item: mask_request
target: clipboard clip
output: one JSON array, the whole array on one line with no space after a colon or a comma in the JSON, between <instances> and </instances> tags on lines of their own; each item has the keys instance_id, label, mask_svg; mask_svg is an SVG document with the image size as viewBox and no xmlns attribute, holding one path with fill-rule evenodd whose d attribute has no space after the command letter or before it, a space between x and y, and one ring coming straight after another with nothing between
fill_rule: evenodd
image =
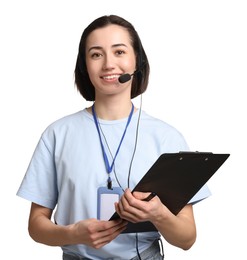
<instances>
[{"instance_id":1,"label":"clipboard clip","mask_svg":"<svg viewBox=\"0 0 247 260\"><path fill-rule=\"evenodd\" d=\"M207 155L211 155L214 153L210 152L206 152L192 151L181 151L178 153L182 156L178 159L181 161L183 160L183 155L189 155L198 154L205 155L205 156L204 160L207 161L209 160L207 159L209 159Z\"/></svg>"}]
</instances>

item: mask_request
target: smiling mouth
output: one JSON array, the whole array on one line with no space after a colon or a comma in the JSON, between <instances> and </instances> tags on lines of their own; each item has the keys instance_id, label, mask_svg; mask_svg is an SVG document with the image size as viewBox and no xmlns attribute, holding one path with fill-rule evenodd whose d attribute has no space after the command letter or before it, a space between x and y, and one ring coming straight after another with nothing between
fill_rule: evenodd
<instances>
[{"instance_id":1,"label":"smiling mouth","mask_svg":"<svg viewBox=\"0 0 247 260\"><path fill-rule=\"evenodd\" d=\"M119 75L109 75L107 76L103 76L100 78L107 80L114 80L119 78Z\"/></svg>"}]
</instances>

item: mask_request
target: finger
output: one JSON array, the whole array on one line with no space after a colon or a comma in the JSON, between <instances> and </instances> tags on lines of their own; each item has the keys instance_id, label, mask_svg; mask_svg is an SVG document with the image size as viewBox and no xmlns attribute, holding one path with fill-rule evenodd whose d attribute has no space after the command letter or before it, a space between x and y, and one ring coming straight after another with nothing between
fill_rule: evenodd
<instances>
[{"instance_id":1,"label":"finger","mask_svg":"<svg viewBox=\"0 0 247 260\"><path fill-rule=\"evenodd\" d=\"M122 205L124 209L124 210L131 211L132 209L133 208L141 210L143 210L146 205L147 204L143 204L142 201L147 198L150 193L136 192L133 193L133 195L130 191L126 191L125 196L124 196L122 201Z\"/></svg>"},{"instance_id":2,"label":"finger","mask_svg":"<svg viewBox=\"0 0 247 260\"><path fill-rule=\"evenodd\" d=\"M133 192L133 195L136 199L141 200L146 200L147 197L153 193L149 192L140 192L137 191Z\"/></svg>"},{"instance_id":3,"label":"finger","mask_svg":"<svg viewBox=\"0 0 247 260\"><path fill-rule=\"evenodd\" d=\"M111 228L103 230L98 233L98 237L93 243L93 247L95 248L99 248L109 243L118 236L121 232L125 230L128 222L121 220L120 219L120 223L116 225L114 224L116 223L112 223L113 225ZM115 221L108 221L111 222L117 222Z\"/></svg>"},{"instance_id":4,"label":"finger","mask_svg":"<svg viewBox=\"0 0 247 260\"><path fill-rule=\"evenodd\" d=\"M131 193L130 189L126 189L121 199L117 205L116 211L117 211L121 218L125 219L132 222L146 221L149 217L149 211L154 205L151 208L151 204L146 204L151 202L143 201L152 193L150 192L137 192Z\"/></svg>"},{"instance_id":5,"label":"finger","mask_svg":"<svg viewBox=\"0 0 247 260\"><path fill-rule=\"evenodd\" d=\"M102 232L116 228L123 226L126 224L120 217L119 219L108 221L100 221L100 224L97 229L97 232Z\"/></svg>"},{"instance_id":6,"label":"finger","mask_svg":"<svg viewBox=\"0 0 247 260\"><path fill-rule=\"evenodd\" d=\"M122 204L123 203L118 203L116 206L116 210L119 215L121 218L129 221L134 223L139 221L139 216L141 213L141 211L129 205L127 207Z\"/></svg>"},{"instance_id":7,"label":"finger","mask_svg":"<svg viewBox=\"0 0 247 260\"><path fill-rule=\"evenodd\" d=\"M126 189L125 192L120 201L121 202L123 207L126 209L126 207L130 206L128 205L135 207L137 206L136 201L137 203L137 199L135 198L130 190L131 189Z\"/></svg>"}]
</instances>

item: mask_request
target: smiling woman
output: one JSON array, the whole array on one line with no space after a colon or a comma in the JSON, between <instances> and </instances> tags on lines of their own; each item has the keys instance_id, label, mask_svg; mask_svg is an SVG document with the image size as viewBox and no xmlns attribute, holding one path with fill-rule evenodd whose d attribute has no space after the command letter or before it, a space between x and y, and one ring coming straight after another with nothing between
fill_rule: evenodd
<instances>
[{"instance_id":1,"label":"smiling woman","mask_svg":"<svg viewBox=\"0 0 247 260\"><path fill-rule=\"evenodd\" d=\"M98 18L85 29L81 38L75 71L75 80L78 89L84 98L89 101L95 101L95 88L90 79L89 80L88 68L89 64L85 65L88 58L88 52L90 52L92 47L97 49L97 58L106 53L102 53L103 49L103 42L108 44L116 59L124 60L127 63L124 68L119 68L118 76L124 73L123 69L132 69L129 71L125 71L132 74L136 70L142 69L133 78L131 90L131 99L145 92L148 84L149 72L149 65L147 57L138 34L129 22L116 16L105 16L104 19ZM108 56L104 57L105 62L111 62L110 57L108 52ZM130 61L124 58L126 56L131 57ZM133 62L132 67L128 67L130 62ZM114 34L112 33L112 29L114 29ZM134 53L134 57L130 55ZM98 36L98 42L96 41ZM102 64L102 70L104 65ZM95 42L91 41L95 40Z\"/></svg>"},{"instance_id":2,"label":"smiling woman","mask_svg":"<svg viewBox=\"0 0 247 260\"><path fill-rule=\"evenodd\" d=\"M80 111L57 120L46 128L41 137L36 148L25 176L17 193L20 196L32 202L29 220L29 234L37 242L63 248L63 260L76 259L163 259L160 249L159 243L161 236L170 244L185 250L189 249L194 243L196 238L196 229L192 205L210 195L209 191L205 185L189 203L175 216L156 196L149 201L143 201L151 191L131 193L131 191L161 154L185 151L189 149L185 139L179 131L170 125L136 108L132 102L133 98L144 93L148 86L149 72L149 63L141 42L137 33L131 23L118 16L112 15L101 17L93 21L84 31L81 38L75 70L75 83L82 96L89 101L94 101L92 105ZM125 229L128 222L138 222L151 221L158 231L144 232L140 234L122 233ZM110 216L116 210L121 219L116 220L101 219L102 210ZM118 78L124 75L132 75L125 78L125 82L121 83ZM54 222L51 220L54 211Z\"/></svg>"},{"instance_id":3,"label":"smiling woman","mask_svg":"<svg viewBox=\"0 0 247 260\"><path fill-rule=\"evenodd\" d=\"M108 25L108 26L95 30L90 33L86 42L86 60L88 75L95 89L95 100L99 100L105 94L115 94L113 95L121 94L118 98L128 98L130 100L131 81L119 87L120 84L118 80L119 76L126 72L130 73L134 71L136 67L136 57L128 31L124 28L118 25ZM126 97L124 97L123 93L126 93Z\"/></svg>"}]
</instances>

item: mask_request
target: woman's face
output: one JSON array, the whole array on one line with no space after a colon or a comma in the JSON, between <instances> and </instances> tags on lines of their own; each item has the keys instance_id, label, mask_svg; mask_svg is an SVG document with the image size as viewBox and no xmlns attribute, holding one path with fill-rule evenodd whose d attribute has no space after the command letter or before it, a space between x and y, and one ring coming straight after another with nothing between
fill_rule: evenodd
<instances>
[{"instance_id":1,"label":"woman's face","mask_svg":"<svg viewBox=\"0 0 247 260\"><path fill-rule=\"evenodd\" d=\"M108 25L108 26L92 31L89 35L86 42L86 64L89 77L95 88L96 97L100 95L115 95L124 92L130 95L132 79L124 84L119 83L118 79L120 75L127 73L132 74L136 68L136 57L131 42L130 36L127 30L123 27L116 25Z\"/></svg>"}]
</instances>

